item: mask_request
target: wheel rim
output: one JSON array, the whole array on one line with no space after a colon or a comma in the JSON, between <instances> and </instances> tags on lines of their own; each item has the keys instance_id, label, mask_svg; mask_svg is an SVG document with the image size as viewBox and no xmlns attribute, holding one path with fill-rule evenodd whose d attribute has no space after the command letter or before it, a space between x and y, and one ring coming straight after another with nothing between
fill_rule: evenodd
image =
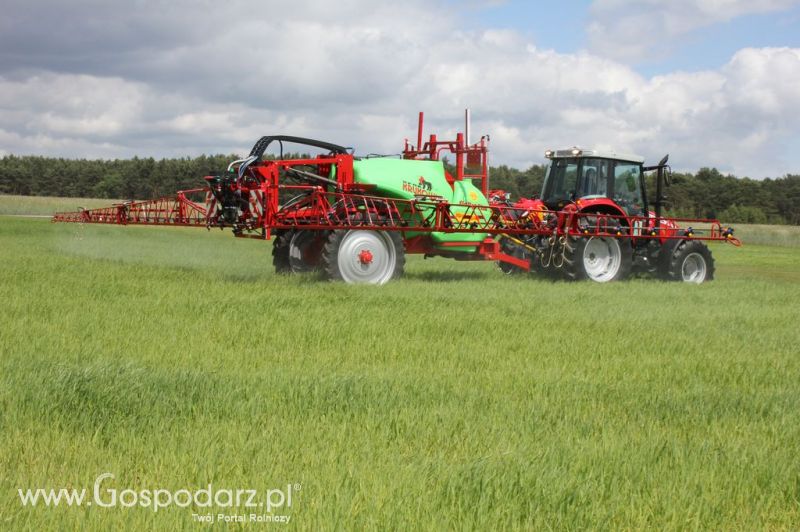
<instances>
[{"instance_id":1,"label":"wheel rim","mask_svg":"<svg viewBox=\"0 0 800 532\"><path fill-rule=\"evenodd\" d=\"M305 273L317 270L319 265L319 257L321 250L321 242L318 234L310 231L299 231L292 236L289 246L289 262L292 272L297 273ZM314 249L315 244L318 249Z\"/></svg>"},{"instance_id":2,"label":"wheel rim","mask_svg":"<svg viewBox=\"0 0 800 532\"><path fill-rule=\"evenodd\" d=\"M395 248L389 235L384 232L354 230L347 233L342 239L337 256L339 270L344 281L350 283L384 284L391 279L394 273L397 259Z\"/></svg>"},{"instance_id":3,"label":"wheel rim","mask_svg":"<svg viewBox=\"0 0 800 532\"><path fill-rule=\"evenodd\" d=\"M681 269L682 275L682 279L684 282L697 283L697 284L701 283L705 280L707 268L705 258L699 253L694 252L687 255L684 260Z\"/></svg>"},{"instance_id":4,"label":"wheel rim","mask_svg":"<svg viewBox=\"0 0 800 532\"><path fill-rule=\"evenodd\" d=\"M615 239L608 239L593 237L588 240L584 249L583 258L584 269L588 277L592 280L598 282L605 282L613 280L617 274L620 268L622 259L622 253L619 242Z\"/></svg>"}]
</instances>

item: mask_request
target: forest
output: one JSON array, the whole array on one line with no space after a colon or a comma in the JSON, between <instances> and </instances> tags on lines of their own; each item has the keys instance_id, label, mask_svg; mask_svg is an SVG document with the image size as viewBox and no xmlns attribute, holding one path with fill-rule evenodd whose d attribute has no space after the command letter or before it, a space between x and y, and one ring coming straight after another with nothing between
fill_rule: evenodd
<instances>
[{"instance_id":1,"label":"forest","mask_svg":"<svg viewBox=\"0 0 800 532\"><path fill-rule=\"evenodd\" d=\"M72 159L9 155L0 158L0 194L127 199L144 199L171 194L176 191L204 186L203 176L223 170L237 155L218 155L168 159L140 158L109 160ZM800 174L760 180L726 175L713 168L702 168L694 173L674 172L667 192L667 211L671 216L717 218L727 223L760 223L800 225ZM509 191L513 197L529 197L540 193L546 166L536 164L524 170L502 165L490 168L490 187ZM651 175L649 190L653 190Z\"/></svg>"}]
</instances>

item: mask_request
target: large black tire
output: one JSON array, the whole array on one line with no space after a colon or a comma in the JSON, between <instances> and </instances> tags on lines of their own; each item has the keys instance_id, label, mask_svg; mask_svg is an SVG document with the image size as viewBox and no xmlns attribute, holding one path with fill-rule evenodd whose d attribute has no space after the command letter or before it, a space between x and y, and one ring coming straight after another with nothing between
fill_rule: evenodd
<instances>
[{"instance_id":1,"label":"large black tire","mask_svg":"<svg viewBox=\"0 0 800 532\"><path fill-rule=\"evenodd\" d=\"M292 272L292 271L289 259L289 247L294 231L288 230L290 231L276 231L274 235L272 251L272 261L276 273L281 274L287 274Z\"/></svg>"},{"instance_id":2,"label":"large black tire","mask_svg":"<svg viewBox=\"0 0 800 532\"><path fill-rule=\"evenodd\" d=\"M280 230L275 233L272 251L272 260L276 273L284 274L313 272L321 270L321 249L325 242L326 234L321 232L301 230ZM307 246L318 246L317 253L312 253L313 261L306 260ZM314 241L315 237L321 239L318 243Z\"/></svg>"},{"instance_id":3,"label":"large black tire","mask_svg":"<svg viewBox=\"0 0 800 532\"><path fill-rule=\"evenodd\" d=\"M715 271L714 260L710 250L703 242L694 240L684 240L675 242L668 242L663 246L659 259L659 274L664 280L689 282L699 284L713 279Z\"/></svg>"},{"instance_id":4,"label":"large black tire","mask_svg":"<svg viewBox=\"0 0 800 532\"><path fill-rule=\"evenodd\" d=\"M602 237L568 237L565 245L564 260L562 271L568 280L579 280L588 279L598 282L605 282L622 280L628 276L631 271L633 251L630 240L626 238Z\"/></svg>"},{"instance_id":5,"label":"large black tire","mask_svg":"<svg viewBox=\"0 0 800 532\"><path fill-rule=\"evenodd\" d=\"M289 250L288 255L290 268L293 273L302 273L317 272L321 270L322 266L322 261L321 257L324 246L327 240L327 231L294 230L289 243Z\"/></svg>"},{"instance_id":6,"label":"large black tire","mask_svg":"<svg viewBox=\"0 0 800 532\"><path fill-rule=\"evenodd\" d=\"M400 234L395 231L375 231L352 229L350 230L337 230L329 233L322 255L323 269L329 279L351 283L383 284L403 275L405 263L405 248Z\"/></svg>"}]
</instances>

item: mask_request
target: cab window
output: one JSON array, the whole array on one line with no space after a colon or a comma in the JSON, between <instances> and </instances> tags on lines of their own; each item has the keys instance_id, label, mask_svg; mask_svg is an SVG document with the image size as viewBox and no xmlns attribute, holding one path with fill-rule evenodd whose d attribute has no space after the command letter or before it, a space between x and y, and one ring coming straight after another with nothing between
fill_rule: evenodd
<instances>
[{"instance_id":1,"label":"cab window","mask_svg":"<svg viewBox=\"0 0 800 532\"><path fill-rule=\"evenodd\" d=\"M634 163L620 162L616 162L614 170L614 183L613 200L625 210L627 214L636 216L644 214L644 208L641 190L641 169L640 165Z\"/></svg>"},{"instance_id":2,"label":"cab window","mask_svg":"<svg viewBox=\"0 0 800 532\"><path fill-rule=\"evenodd\" d=\"M607 196L608 182L608 171L609 161L605 159L588 158L583 160L582 169L582 178L580 188L577 197L581 198L592 197L603 197Z\"/></svg>"},{"instance_id":3,"label":"cab window","mask_svg":"<svg viewBox=\"0 0 800 532\"><path fill-rule=\"evenodd\" d=\"M578 159L556 159L551 162L545 180L543 194L543 198L546 203L558 204L571 201L575 198L578 173Z\"/></svg>"}]
</instances>

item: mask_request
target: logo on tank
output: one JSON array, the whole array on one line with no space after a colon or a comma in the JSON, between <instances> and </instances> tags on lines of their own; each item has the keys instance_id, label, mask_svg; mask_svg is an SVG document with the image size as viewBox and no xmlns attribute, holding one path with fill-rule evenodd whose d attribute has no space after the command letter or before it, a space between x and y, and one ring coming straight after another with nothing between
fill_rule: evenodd
<instances>
[{"instance_id":1,"label":"logo on tank","mask_svg":"<svg viewBox=\"0 0 800 532\"><path fill-rule=\"evenodd\" d=\"M409 192L415 195L433 195L432 188L432 183L424 178L423 176L419 176L417 183L413 183L405 180L404 179L402 187L404 191Z\"/></svg>"}]
</instances>

